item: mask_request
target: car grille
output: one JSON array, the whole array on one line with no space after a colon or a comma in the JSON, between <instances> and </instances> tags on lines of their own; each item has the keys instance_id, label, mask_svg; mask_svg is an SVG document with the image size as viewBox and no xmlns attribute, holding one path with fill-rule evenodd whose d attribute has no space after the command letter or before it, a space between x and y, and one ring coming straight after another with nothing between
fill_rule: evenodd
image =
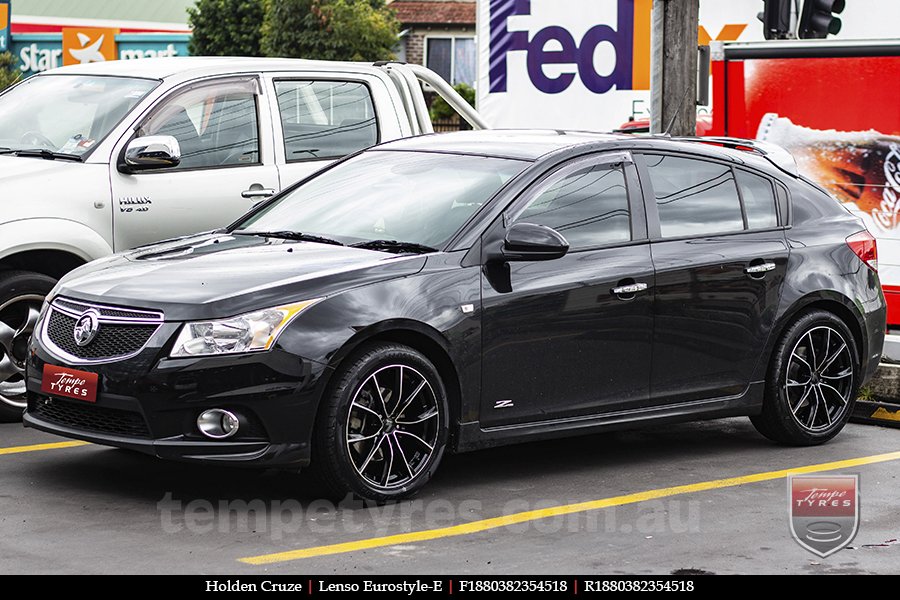
<instances>
[{"instance_id":1,"label":"car grille","mask_svg":"<svg viewBox=\"0 0 900 600\"><path fill-rule=\"evenodd\" d=\"M149 439L151 436L143 416L136 412L96 406L92 404L63 401L54 399L36 401L31 412L40 419L63 426L86 431L130 437Z\"/></svg>"},{"instance_id":2,"label":"car grille","mask_svg":"<svg viewBox=\"0 0 900 600\"><path fill-rule=\"evenodd\" d=\"M123 359L133 356L142 350L162 323L162 315L158 313L112 307L96 306L57 298L51 306L42 330L44 343L48 348L63 359L87 362L100 362ZM75 326L84 311L93 309L99 314L99 326L95 338L82 347L75 342Z\"/></svg>"}]
</instances>

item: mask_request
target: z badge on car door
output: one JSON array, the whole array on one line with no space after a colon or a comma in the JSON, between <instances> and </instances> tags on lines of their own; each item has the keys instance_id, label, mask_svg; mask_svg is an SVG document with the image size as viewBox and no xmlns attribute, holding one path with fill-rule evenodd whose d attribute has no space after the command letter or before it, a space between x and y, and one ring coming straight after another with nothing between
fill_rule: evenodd
<instances>
[{"instance_id":1,"label":"z badge on car door","mask_svg":"<svg viewBox=\"0 0 900 600\"><path fill-rule=\"evenodd\" d=\"M41 392L53 396L62 396L90 402L96 402L98 383L99 378L98 374L54 366L46 363L43 370Z\"/></svg>"},{"instance_id":2,"label":"z badge on car door","mask_svg":"<svg viewBox=\"0 0 900 600\"><path fill-rule=\"evenodd\" d=\"M858 528L859 516L858 475L849 475L845 476L789 476L790 525L792 535L801 546L823 558L828 556L845 547L855 536Z\"/></svg>"}]
</instances>

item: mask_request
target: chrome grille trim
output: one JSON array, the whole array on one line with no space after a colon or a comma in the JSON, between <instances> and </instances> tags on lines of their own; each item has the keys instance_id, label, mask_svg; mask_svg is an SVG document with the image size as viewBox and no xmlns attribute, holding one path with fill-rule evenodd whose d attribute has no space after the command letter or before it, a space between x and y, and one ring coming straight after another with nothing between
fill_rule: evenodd
<instances>
[{"instance_id":1,"label":"chrome grille trim","mask_svg":"<svg viewBox=\"0 0 900 600\"><path fill-rule=\"evenodd\" d=\"M158 311L137 309L90 303L63 298L56 298L50 304L40 326L40 339L45 348L57 358L71 364L90 365L122 361L134 357L144 350L164 323L164 314ZM51 318L55 312L71 319L79 319L86 311L93 309L100 313L99 322L102 330L102 325L133 326L145 329L153 328L144 341L136 350L129 350L123 353L109 356L87 358L79 357L64 349L54 342L49 333Z\"/></svg>"}]
</instances>

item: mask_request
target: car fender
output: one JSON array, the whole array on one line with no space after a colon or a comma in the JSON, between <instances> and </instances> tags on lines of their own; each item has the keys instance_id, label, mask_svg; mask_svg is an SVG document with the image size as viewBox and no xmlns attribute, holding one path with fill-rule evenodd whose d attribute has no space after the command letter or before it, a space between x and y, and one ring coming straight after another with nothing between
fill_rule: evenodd
<instances>
[{"instance_id":1,"label":"car fender","mask_svg":"<svg viewBox=\"0 0 900 600\"><path fill-rule=\"evenodd\" d=\"M34 218L13 221L0 224L0 238L3 242L0 248L0 260L18 253L37 250L56 250L70 253L88 262L113 253L112 247L100 234L83 224L72 220L53 218Z\"/></svg>"}]
</instances>

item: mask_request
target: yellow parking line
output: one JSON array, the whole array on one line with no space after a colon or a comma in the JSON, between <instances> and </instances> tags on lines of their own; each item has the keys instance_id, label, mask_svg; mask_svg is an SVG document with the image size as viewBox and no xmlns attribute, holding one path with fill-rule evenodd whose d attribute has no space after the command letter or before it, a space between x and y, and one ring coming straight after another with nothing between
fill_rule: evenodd
<instances>
[{"instance_id":1,"label":"yellow parking line","mask_svg":"<svg viewBox=\"0 0 900 600\"><path fill-rule=\"evenodd\" d=\"M40 451L58 449L62 449L82 446L90 444L88 442L80 441L66 441L68 442L49 443L14 447L0 448L0 455L6 455Z\"/></svg>"},{"instance_id":2,"label":"yellow parking line","mask_svg":"<svg viewBox=\"0 0 900 600\"><path fill-rule=\"evenodd\" d=\"M366 539L349 542L300 549L237 559L241 562L253 565L263 565L363 550L472 534L521 523L576 513L632 504L650 500L779 479L791 474L799 474L838 470L891 461L900 460L900 451L882 454L735 477L651 490L597 500L563 505L543 509L533 510L446 527Z\"/></svg>"}]
</instances>

